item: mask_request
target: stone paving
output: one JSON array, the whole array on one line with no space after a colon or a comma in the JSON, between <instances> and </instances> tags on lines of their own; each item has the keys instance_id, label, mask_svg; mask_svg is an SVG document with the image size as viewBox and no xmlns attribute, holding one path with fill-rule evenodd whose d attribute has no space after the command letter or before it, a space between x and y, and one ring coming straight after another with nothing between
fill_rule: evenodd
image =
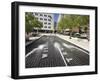
<instances>
[{"instance_id":1,"label":"stone paving","mask_svg":"<svg viewBox=\"0 0 100 81\"><path fill-rule=\"evenodd\" d=\"M56 36L60 37L60 38L72 43L80 47L81 48L85 49L85 50L89 51L89 41L86 39L82 39L73 37L70 39L69 40L69 36L64 35L60 34L56 34Z\"/></svg>"}]
</instances>

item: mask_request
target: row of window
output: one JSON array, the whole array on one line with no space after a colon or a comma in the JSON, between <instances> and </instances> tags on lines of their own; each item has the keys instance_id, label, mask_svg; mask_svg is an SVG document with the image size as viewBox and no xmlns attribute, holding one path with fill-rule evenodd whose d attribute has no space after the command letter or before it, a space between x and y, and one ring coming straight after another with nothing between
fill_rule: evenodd
<instances>
[{"instance_id":1,"label":"row of window","mask_svg":"<svg viewBox=\"0 0 100 81\"><path fill-rule=\"evenodd\" d=\"M51 28L51 26L44 26L44 28Z\"/></svg>"},{"instance_id":2,"label":"row of window","mask_svg":"<svg viewBox=\"0 0 100 81\"><path fill-rule=\"evenodd\" d=\"M49 15L44 14L44 17L48 17L47 16L51 18L53 18ZM38 13L36 13L34 14L38 16ZM43 14L40 14L40 16L43 16Z\"/></svg>"},{"instance_id":3,"label":"row of window","mask_svg":"<svg viewBox=\"0 0 100 81\"><path fill-rule=\"evenodd\" d=\"M48 17L46 16L50 17L52 16L44 14L45 17ZM38 13L35 13L35 15L38 15ZM40 14L40 16L43 16L43 14Z\"/></svg>"},{"instance_id":4,"label":"row of window","mask_svg":"<svg viewBox=\"0 0 100 81\"><path fill-rule=\"evenodd\" d=\"M44 24L52 25L51 24L51 23L44 22Z\"/></svg>"},{"instance_id":5,"label":"row of window","mask_svg":"<svg viewBox=\"0 0 100 81\"><path fill-rule=\"evenodd\" d=\"M40 18L40 20L43 20L43 18ZM44 18L45 21L47 21L48 20L46 19ZM48 19L49 22L50 20L51 22L51 19Z\"/></svg>"},{"instance_id":6,"label":"row of window","mask_svg":"<svg viewBox=\"0 0 100 81\"><path fill-rule=\"evenodd\" d=\"M44 19L45 21L49 20L47 21L51 21L51 19ZM43 18L40 18L40 20L43 20ZM39 19L37 18L36 18L37 20Z\"/></svg>"}]
</instances>

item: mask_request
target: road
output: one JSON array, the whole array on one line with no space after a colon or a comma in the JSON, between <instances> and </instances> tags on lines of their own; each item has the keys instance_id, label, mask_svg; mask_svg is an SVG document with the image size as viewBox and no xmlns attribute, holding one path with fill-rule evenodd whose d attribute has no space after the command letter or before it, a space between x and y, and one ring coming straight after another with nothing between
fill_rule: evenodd
<instances>
[{"instance_id":1,"label":"road","mask_svg":"<svg viewBox=\"0 0 100 81\"><path fill-rule=\"evenodd\" d=\"M55 67L60 66L58 67L67 66L76 66L89 65L89 52L86 51L72 44L67 41L64 40L60 38L55 35L49 35L47 36L46 35L42 36L42 37L31 44L27 46L26 47L25 62L25 66L26 68L47 67Z\"/></svg>"}]
</instances>

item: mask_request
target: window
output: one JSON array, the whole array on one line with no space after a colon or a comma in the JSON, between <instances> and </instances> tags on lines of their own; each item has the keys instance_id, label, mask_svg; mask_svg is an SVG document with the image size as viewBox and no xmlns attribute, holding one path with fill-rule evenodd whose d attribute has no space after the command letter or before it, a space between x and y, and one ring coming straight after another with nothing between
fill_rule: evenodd
<instances>
[{"instance_id":1,"label":"window","mask_svg":"<svg viewBox=\"0 0 100 81\"><path fill-rule=\"evenodd\" d=\"M51 19L48 19L48 21L51 21Z\"/></svg>"},{"instance_id":2,"label":"window","mask_svg":"<svg viewBox=\"0 0 100 81\"><path fill-rule=\"evenodd\" d=\"M51 26L48 26L48 28L51 28Z\"/></svg>"},{"instance_id":3,"label":"window","mask_svg":"<svg viewBox=\"0 0 100 81\"><path fill-rule=\"evenodd\" d=\"M48 25L51 25L51 23L48 23Z\"/></svg>"},{"instance_id":4,"label":"window","mask_svg":"<svg viewBox=\"0 0 100 81\"><path fill-rule=\"evenodd\" d=\"M48 16L49 18L53 18L49 15Z\"/></svg>"},{"instance_id":5,"label":"window","mask_svg":"<svg viewBox=\"0 0 100 81\"><path fill-rule=\"evenodd\" d=\"M47 22L44 22L44 24L47 24Z\"/></svg>"},{"instance_id":6,"label":"window","mask_svg":"<svg viewBox=\"0 0 100 81\"><path fill-rule=\"evenodd\" d=\"M47 26L44 26L44 28L47 28Z\"/></svg>"},{"instance_id":7,"label":"window","mask_svg":"<svg viewBox=\"0 0 100 81\"><path fill-rule=\"evenodd\" d=\"M48 19L43 19L46 20Z\"/></svg>"},{"instance_id":8,"label":"window","mask_svg":"<svg viewBox=\"0 0 100 81\"><path fill-rule=\"evenodd\" d=\"M35 13L35 15L38 15L38 13Z\"/></svg>"},{"instance_id":9,"label":"window","mask_svg":"<svg viewBox=\"0 0 100 81\"><path fill-rule=\"evenodd\" d=\"M40 18L40 20L43 20L43 18Z\"/></svg>"},{"instance_id":10,"label":"window","mask_svg":"<svg viewBox=\"0 0 100 81\"><path fill-rule=\"evenodd\" d=\"M40 16L43 16L43 14L40 14Z\"/></svg>"},{"instance_id":11,"label":"window","mask_svg":"<svg viewBox=\"0 0 100 81\"><path fill-rule=\"evenodd\" d=\"M44 15L44 17L47 17L47 15Z\"/></svg>"}]
</instances>

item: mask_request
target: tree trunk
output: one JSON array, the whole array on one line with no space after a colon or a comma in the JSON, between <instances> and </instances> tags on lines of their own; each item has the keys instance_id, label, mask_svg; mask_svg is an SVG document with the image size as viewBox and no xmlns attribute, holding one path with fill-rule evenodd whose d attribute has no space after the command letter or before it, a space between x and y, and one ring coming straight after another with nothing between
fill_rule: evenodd
<instances>
[{"instance_id":1,"label":"tree trunk","mask_svg":"<svg viewBox=\"0 0 100 81\"><path fill-rule=\"evenodd\" d=\"M70 32L70 40L72 36L72 32Z\"/></svg>"},{"instance_id":2,"label":"tree trunk","mask_svg":"<svg viewBox=\"0 0 100 81\"><path fill-rule=\"evenodd\" d=\"M70 40L72 36L72 28L70 31L70 38L69 36Z\"/></svg>"},{"instance_id":3,"label":"tree trunk","mask_svg":"<svg viewBox=\"0 0 100 81\"><path fill-rule=\"evenodd\" d=\"M37 34L39 34L39 30L37 28Z\"/></svg>"}]
</instances>

